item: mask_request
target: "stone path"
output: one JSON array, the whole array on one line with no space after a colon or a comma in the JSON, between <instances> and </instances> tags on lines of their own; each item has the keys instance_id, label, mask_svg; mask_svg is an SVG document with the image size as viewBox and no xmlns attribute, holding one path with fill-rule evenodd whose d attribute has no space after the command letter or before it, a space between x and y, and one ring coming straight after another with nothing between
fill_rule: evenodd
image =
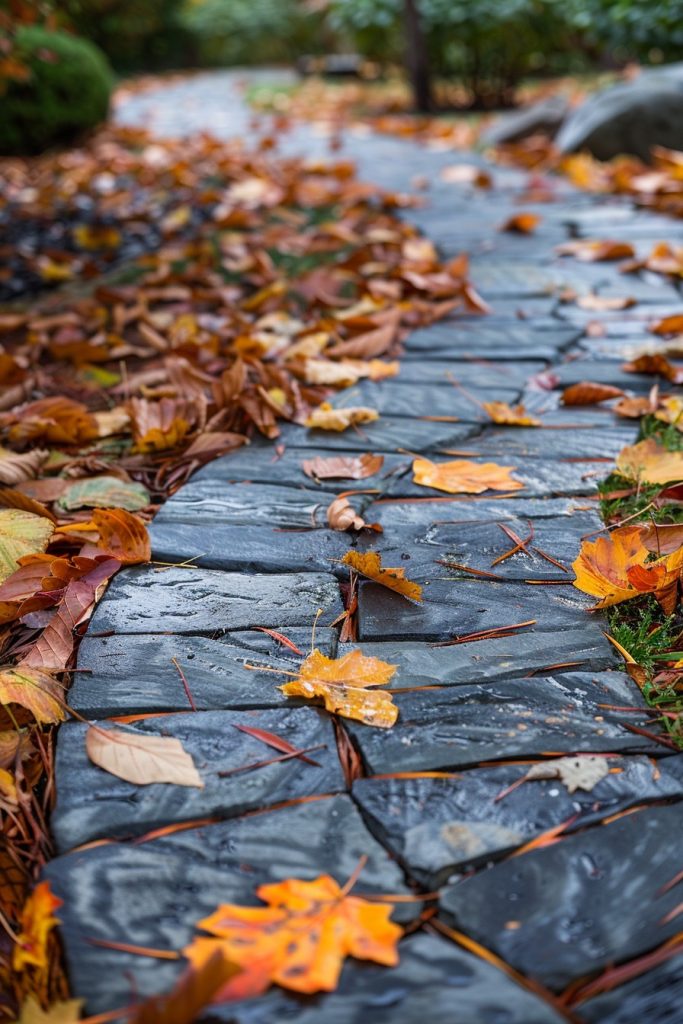
<instances>
[{"instance_id":1,"label":"stone path","mask_svg":"<svg viewBox=\"0 0 683 1024\"><path fill-rule=\"evenodd\" d=\"M665 886L680 870L683 758L627 727L641 721L642 695L620 668L597 617L563 570L539 557L516 555L496 567L504 581L472 578L436 563L445 558L484 572L511 545L499 522L525 535L532 521L538 544L566 567L575 557L582 536L600 526L593 494L611 459L635 434L635 426L599 408L563 409L558 388L582 379L615 383L645 395L652 379L622 373L624 349L647 339L648 319L680 311L680 295L662 279L622 276L613 264L581 264L556 258L552 247L569 237L625 237L646 251L658 240L681 241L681 225L557 184L558 202L525 206L544 217L533 238L498 233L498 225L517 209L526 174L494 167L495 189L479 192L440 181L439 168L475 156L432 151L408 142L349 133L344 148L366 178L405 191L416 174L430 178L429 203L408 215L447 255L470 251L474 283L495 309L490 317L445 321L409 336L399 377L346 390L341 402L379 407L379 422L334 436L285 426L282 457L259 441L202 469L163 508L151 528L155 559L196 567L127 569L116 577L83 642L71 705L88 718L151 714L133 724L139 732L177 736L195 758L206 788L134 787L92 766L85 757L82 724L68 723L59 730L54 831L60 854L46 872L64 903L60 913L73 989L96 1014L170 987L181 965L96 946L91 939L176 950L191 939L195 922L222 902L252 903L259 882L328 872L343 882L367 854L357 893L439 892L438 919L492 951L532 984L498 969L436 931L422 929L405 938L395 971L348 961L336 994L299 1000L275 988L259 1000L221 1007L202 1019L242 1024L453 1021L469 1024L550 1024L560 1021L671 1024L682 1018L683 960L679 956L575 1007L573 1018L553 998L578 979L642 956L680 931L680 885ZM284 699L269 673L247 670L254 661L291 671L299 659L255 627L280 629L305 650L317 609L323 609L316 643L329 655L344 649L330 625L342 610L336 560L351 547L376 550L426 588L420 608L369 582L360 585L359 648L399 666L395 682L400 718L392 730L372 729ZM249 123L230 75L215 73L127 99L118 118L175 133L208 130L225 137ZM301 472L301 459L331 451L384 453L384 468L367 482L365 519L382 523L384 534L358 539L326 529L321 512L336 492L317 486ZM403 449L439 455L452 450L513 465L525 489L504 500L462 500L414 486ZM580 752L607 754L612 772L590 793L569 793L557 780L529 782L494 800L539 758ZM268 728L301 747L324 743L317 768L293 759L236 777L219 773L263 757L263 746L234 725ZM449 373L478 400L523 401L557 430L510 429L483 425L480 409L451 384ZM629 311L601 315L604 337L585 333L592 315L557 299L564 287L639 299ZM513 637L442 647L433 642L528 620L536 623ZM303 126L284 145L323 155L323 135ZM564 823L568 838L514 857L514 850ZM552 366L556 391L527 390L526 380ZM418 924L421 903L398 904L399 921ZM185 670L198 710L193 715L172 658Z\"/></svg>"}]
</instances>

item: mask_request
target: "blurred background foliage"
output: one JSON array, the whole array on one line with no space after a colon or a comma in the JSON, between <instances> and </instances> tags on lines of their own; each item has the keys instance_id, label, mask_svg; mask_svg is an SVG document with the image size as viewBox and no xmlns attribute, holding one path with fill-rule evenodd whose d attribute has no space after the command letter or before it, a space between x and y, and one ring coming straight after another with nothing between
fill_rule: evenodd
<instances>
[{"instance_id":1,"label":"blurred background foliage","mask_svg":"<svg viewBox=\"0 0 683 1024\"><path fill-rule=\"evenodd\" d=\"M65 43L20 32L26 25L81 38L98 48L117 74L200 67L293 63L304 55L355 53L376 63L385 71L402 67L415 49L414 33L406 32L410 7L421 25L422 60L431 78L458 83L467 103L478 109L512 105L519 82L528 77L618 68L630 62L653 64L679 59L683 51L683 0L0 0L0 94L5 105L25 104L46 78L58 85L61 74L73 84L75 72L68 67L76 52ZM80 85L101 94L105 64L97 68L89 49ZM41 74L40 63L51 63L49 75ZM69 127L65 122L63 131L53 133L57 141ZM101 100L90 109L102 110Z\"/></svg>"}]
</instances>

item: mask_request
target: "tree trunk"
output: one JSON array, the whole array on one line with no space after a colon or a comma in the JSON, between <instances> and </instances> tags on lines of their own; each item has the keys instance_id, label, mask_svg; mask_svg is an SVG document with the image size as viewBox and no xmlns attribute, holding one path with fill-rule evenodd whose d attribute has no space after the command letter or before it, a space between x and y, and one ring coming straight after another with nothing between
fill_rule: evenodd
<instances>
[{"instance_id":1,"label":"tree trunk","mask_svg":"<svg viewBox=\"0 0 683 1024\"><path fill-rule=\"evenodd\" d=\"M417 4L419 0L404 0L404 20L406 39L406 59L413 92L415 109L420 112L429 112L433 106L430 69L426 41L422 28Z\"/></svg>"}]
</instances>

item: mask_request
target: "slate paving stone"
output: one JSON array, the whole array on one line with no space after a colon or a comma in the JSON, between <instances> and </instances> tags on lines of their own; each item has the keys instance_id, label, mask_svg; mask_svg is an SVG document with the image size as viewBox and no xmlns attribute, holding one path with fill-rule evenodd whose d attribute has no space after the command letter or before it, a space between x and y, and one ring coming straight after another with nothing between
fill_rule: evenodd
<instances>
[{"instance_id":1,"label":"slate paving stone","mask_svg":"<svg viewBox=\"0 0 683 1024\"><path fill-rule=\"evenodd\" d=\"M473 508L481 503L498 501L501 511L511 503L529 498L558 495L595 496L596 484L610 472L612 462L606 462L604 455L583 458L579 461L565 461L534 457L537 451L540 455L542 450L540 445L527 456L526 450L531 444L530 431L525 431L528 441L515 444L513 437L509 443L516 449L511 453L500 450L505 437L497 432L489 443L490 427L480 437L467 442L461 447L428 456L437 464L458 459L480 462L494 461L512 468L512 478L523 484L523 490L508 492L505 499L491 491L480 496L462 495L449 495L441 490L413 482L412 459L404 459L405 472L396 475L387 483L385 498L442 499L441 504L450 511L443 518L453 518L451 511L454 502L464 505L470 502ZM629 444L635 439L631 435ZM515 428L514 437L519 434Z\"/></svg>"},{"instance_id":2,"label":"slate paving stone","mask_svg":"<svg viewBox=\"0 0 683 1024\"><path fill-rule=\"evenodd\" d=\"M112 843L66 854L51 861L44 870L54 892L65 901L59 915L73 990L86 1001L86 1012L93 1015L129 1004L132 998L168 991L183 968L183 962L153 959L94 945L90 939L141 944L158 949L179 950L195 936L195 923L214 911L222 903L261 905L254 892L258 886L291 877L311 880L327 872L342 884L355 872L362 856L368 858L353 892L362 897L364 893L408 894L401 871L367 829L349 796L335 796L179 832L139 844ZM422 910L419 903L398 903L395 918L406 923Z\"/></svg>"},{"instance_id":3,"label":"slate paving stone","mask_svg":"<svg viewBox=\"0 0 683 1024\"><path fill-rule=\"evenodd\" d=\"M324 510L337 495L334 489L323 490L312 481L309 487L302 481L300 487L234 482L209 477L200 479L193 478L163 504L155 517L153 526L179 522L202 523L208 521L218 521L225 525L249 526L253 529L275 527L306 529L315 526L327 525Z\"/></svg>"},{"instance_id":4,"label":"slate paving stone","mask_svg":"<svg viewBox=\"0 0 683 1024\"><path fill-rule=\"evenodd\" d=\"M418 578L417 571L428 579L436 575L458 578L484 573L510 580L524 580L571 581L574 577L571 567L581 546L581 536L601 529L602 524L596 513L576 512L572 517L544 518L533 524L514 518L500 524L494 520L447 523L435 522L423 528L399 527L378 535L361 534L357 541L358 551L379 551L384 565L403 565L408 573ZM527 547L496 564L496 560L514 549L516 542L504 530L510 530L522 541L528 541ZM440 564L451 562L453 567ZM474 570L469 575L465 569Z\"/></svg>"},{"instance_id":5,"label":"slate paving stone","mask_svg":"<svg viewBox=\"0 0 683 1024\"><path fill-rule=\"evenodd\" d=\"M415 418L429 416L454 417L466 423L484 423L490 420L477 402L489 401L514 402L519 394L519 389L501 387L473 388L469 393L473 397L467 397L445 378L440 386L424 387L410 387L391 381L372 382L364 381L344 392L345 405L357 404L376 409L382 416ZM457 368L452 375L457 379Z\"/></svg>"},{"instance_id":6,"label":"slate paving stone","mask_svg":"<svg viewBox=\"0 0 683 1024\"><path fill-rule=\"evenodd\" d=\"M174 567L157 572L152 566L124 570L115 577L107 592L107 599L98 605L90 624L90 633L113 631L120 633L197 633L218 634L224 631L264 626L274 628L296 625L306 626L312 623L319 608L323 609L323 626L342 612L342 606L337 582L331 575L312 573L269 575L230 573L208 570Z\"/></svg>"},{"instance_id":7,"label":"slate paving stone","mask_svg":"<svg viewBox=\"0 0 683 1024\"><path fill-rule=\"evenodd\" d=\"M159 827L210 818L233 818L253 810L263 810L290 799L344 791L346 787L337 751L331 717L312 707L291 707L272 710L191 712L144 719L123 727L125 731L141 736L176 738L193 760L205 788L160 783L141 786L128 783L92 764L85 750L87 724L69 723L59 731L56 769L61 780L56 805L51 817L51 825L59 853L95 839L139 836ZM221 774L278 756L278 751L240 730L242 726L271 732L298 749L324 745L308 755L317 765L295 758L235 774Z\"/></svg>"},{"instance_id":8,"label":"slate paving stone","mask_svg":"<svg viewBox=\"0 0 683 1024\"><path fill-rule=\"evenodd\" d=\"M326 448L329 454L337 452L386 452L393 453L401 449L427 451L462 442L477 433L480 428L473 422L458 423L434 421L423 418L408 419L399 417L382 416L379 420L340 432L325 431L316 429L305 429L295 424L286 424L281 431L281 443L294 445L302 449ZM351 407L353 403L345 395L333 403L335 408Z\"/></svg>"},{"instance_id":9,"label":"slate paving stone","mask_svg":"<svg viewBox=\"0 0 683 1024\"><path fill-rule=\"evenodd\" d=\"M576 1011L587 1024L632 1024L638 1020L651 1024L679 1024L683 994L683 947L679 946L677 954L665 962L641 974L632 980L610 991L579 1004Z\"/></svg>"},{"instance_id":10,"label":"slate paving stone","mask_svg":"<svg viewBox=\"0 0 683 1024\"><path fill-rule=\"evenodd\" d=\"M201 1024L216 1024L220 1021L232 1024L278 1024L291 1019L300 1024L394 1024L414 1024L419 1020L450 1021L455 1009L458 1019L469 1024L560 1024L564 1020L549 1003L522 987L499 970L445 939L433 934L419 933L408 937L399 944L400 965L392 970L370 963L347 960L335 993L297 999L274 987L258 999L216 1007L200 1018Z\"/></svg>"},{"instance_id":11,"label":"slate paving stone","mask_svg":"<svg viewBox=\"0 0 683 1024\"><path fill-rule=\"evenodd\" d=\"M342 455L357 457L358 451L349 448L332 452L326 447L316 448L302 447L295 443L287 443L275 453L272 443L267 444L258 442L237 450L208 464L193 475L191 483L208 480L214 480L227 483L231 482L273 485L292 488L299 492L303 486L313 495L319 490L326 495L332 487L335 491L374 488L384 490L395 472L405 468L406 456L392 453L383 453L383 466L376 474L361 480L325 480L321 485L305 474L301 462L318 457L327 458ZM373 447L369 446L362 451L374 453Z\"/></svg>"},{"instance_id":12,"label":"slate paving stone","mask_svg":"<svg viewBox=\"0 0 683 1024\"><path fill-rule=\"evenodd\" d=\"M292 700L283 696L277 687L278 677L272 673L252 670L246 665L262 665L288 672L297 671L302 657L264 633L256 631L238 631L215 637L151 634L95 637L86 635L79 648L79 670L69 691L69 705L88 718L102 718L115 715L188 710L190 706L188 696L172 658L176 659L186 677L197 710L267 708L291 706ZM337 631L319 626L315 633L315 644L327 656L335 656ZM285 634L304 655L311 649L311 627L288 627Z\"/></svg>"},{"instance_id":13,"label":"slate paving stone","mask_svg":"<svg viewBox=\"0 0 683 1024\"><path fill-rule=\"evenodd\" d=\"M535 619L538 632L552 632L584 626L587 637L600 627L598 621L585 614L593 602L569 584L530 584L473 579L449 579L445 567L435 566L428 580L424 571L419 574L424 587L422 604L417 605L376 583L362 582L359 588L358 636L362 640L444 640L478 631ZM410 561L400 565L409 570Z\"/></svg>"},{"instance_id":14,"label":"slate paving stone","mask_svg":"<svg viewBox=\"0 0 683 1024\"><path fill-rule=\"evenodd\" d=\"M643 703L626 676L610 671L597 675L571 671L562 674L409 692L397 692L394 698L400 717L391 730L375 729L350 721L346 725L360 748L368 774L384 774L399 771L428 771L467 768L485 761L570 754L579 752L660 753L665 748L626 728L623 723L634 723L641 719L604 708L603 704L638 707Z\"/></svg>"},{"instance_id":15,"label":"slate paving stone","mask_svg":"<svg viewBox=\"0 0 683 1024\"><path fill-rule=\"evenodd\" d=\"M482 390L501 387L517 390L524 386L528 378L544 370L547 364L540 360L520 360L518 364L510 362L500 362L486 358L472 358L458 361L457 357L438 359L425 358L419 353L407 353L401 360L400 371L397 377L392 379L392 383L406 387L441 385L449 383L449 376L454 378L463 386L468 388L475 387Z\"/></svg>"},{"instance_id":16,"label":"slate paving stone","mask_svg":"<svg viewBox=\"0 0 683 1024\"><path fill-rule=\"evenodd\" d=\"M590 381L603 384L610 384L638 394L647 394L651 388L653 382L652 377L645 375L630 373L622 369L621 365L613 361L577 359L572 361L554 366L551 372L553 376L557 378L557 387L563 389L571 385L584 381Z\"/></svg>"},{"instance_id":17,"label":"slate paving stone","mask_svg":"<svg viewBox=\"0 0 683 1024\"><path fill-rule=\"evenodd\" d=\"M335 561L343 558L352 543L349 534L328 529L307 529L291 530L276 528L225 525L215 520L195 522L169 522L151 525L150 532L153 560L166 563L178 563L191 560L196 565L204 568L249 573L325 572L333 570Z\"/></svg>"},{"instance_id":18,"label":"slate paving stone","mask_svg":"<svg viewBox=\"0 0 683 1024\"><path fill-rule=\"evenodd\" d=\"M563 264L548 265L548 251L544 248L538 251L537 261L528 261L481 258L471 263L471 275L474 286L485 298L539 296L552 294L565 287L580 287L587 282L596 283L610 280L611 274L605 264L580 264L568 260Z\"/></svg>"},{"instance_id":19,"label":"slate paving stone","mask_svg":"<svg viewBox=\"0 0 683 1024\"><path fill-rule=\"evenodd\" d=\"M536 780L523 783L500 799L500 794L518 782L529 768L526 763L468 770L448 778L371 778L355 780L352 792L375 836L398 857L411 876L431 891L443 886L455 872L467 871L510 852L550 829L573 819L566 829L574 831L638 804L683 796L683 755L662 758L656 765L649 757L635 756L608 758L608 764L616 773L603 778L590 792L579 790L571 794L559 780Z\"/></svg>"},{"instance_id":20,"label":"slate paving stone","mask_svg":"<svg viewBox=\"0 0 683 1024\"><path fill-rule=\"evenodd\" d=\"M422 642L363 642L359 644L340 644L338 655L357 646L366 654L389 662L399 667L391 680L391 687L399 689L425 685L456 686L498 681L549 673L555 666L566 664L586 670L598 670L612 667L617 663L613 648L601 633L587 632L581 627L559 632L549 651L547 635L527 628L512 636L439 647L429 646Z\"/></svg>"},{"instance_id":21,"label":"slate paving stone","mask_svg":"<svg viewBox=\"0 0 683 1024\"><path fill-rule=\"evenodd\" d=\"M504 522L516 518L531 520L572 516L576 511L591 512L596 504L581 497L569 498L532 498L512 497L501 500L494 497L463 495L438 495L434 492L420 499L403 500L399 497L385 497L371 502L366 508L364 514L370 521L379 522L385 530L410 526L426 527L435 522L458 523L462 524L487 520ZM534 469L540 464L534 463ZM529 479L525 471L525 479Z\"/></svg>"},{"instance_id":22,"label":"slate paving stone","mask_svg":"<svg viewBox=\"0 0 683 1024\"><path fill-rule=\"evenodd\" d=\"M535 458L553 461L566 459L589 461L599 458L615 459L624 446L633 443L635 430L633 424L622 425L625 421L616 421L616 417L605 417L605 422L600 426L546 430L522 427L514 429L491 426L478 438L474 438L458 447L460 452L495 460L507 458Z\"/></svg>"},{"instance_id":23,"label":"slate paving stone","mask_svg":"<svg viewBox=\"0 0 683 1024\"><path fill-rule=\"evenodd\" d=\"M446 352L455 359L462 359L466 356L473 358L489 358L495 360L551 360L580 337L581 330L558 322L556 333L549 339L547 332L536 331L531 325L506 323L494 327L485 321L464 326L443 322L413 331L405 341L405 350L410 355L418 352L428 359L435 352L439 360L444 359Z\"/></svg>"},{"instance_id":24,"label":"slate paving stone","mask_svg":"<svg viewBox=\"0 0 683 1024\"><path fill-rule=\"evenodd\" d=\"M680 919L663 920L681 901L676 887L662 893L661 885L677 872L672 859L683 822L683 804L648 808L493 867L447 889L440 902L446 918L519 970L531 975L553 990L560 990L576 978L643 954L680 931Z\"/></svg>"}]
</instances>

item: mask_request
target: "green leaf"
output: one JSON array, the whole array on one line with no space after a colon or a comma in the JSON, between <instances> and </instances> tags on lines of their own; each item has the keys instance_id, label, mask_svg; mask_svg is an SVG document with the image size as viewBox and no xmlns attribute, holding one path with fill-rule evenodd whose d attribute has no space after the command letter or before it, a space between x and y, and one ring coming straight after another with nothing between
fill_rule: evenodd
<instances>
[{"instance_id":1,"label":"green leaf","mask_svg":"<svg viewBox=\"0 0 683 1024\"><path fill-rule=\"evenodd\" d=\"M142 484L122 481L114 476L100 476L75 482L57 501L58 508L67 511L86 507L97 508L120 508L130 511L136 511L146 507L150 501L150 494Z\"/></svg>"}]
</instances>

